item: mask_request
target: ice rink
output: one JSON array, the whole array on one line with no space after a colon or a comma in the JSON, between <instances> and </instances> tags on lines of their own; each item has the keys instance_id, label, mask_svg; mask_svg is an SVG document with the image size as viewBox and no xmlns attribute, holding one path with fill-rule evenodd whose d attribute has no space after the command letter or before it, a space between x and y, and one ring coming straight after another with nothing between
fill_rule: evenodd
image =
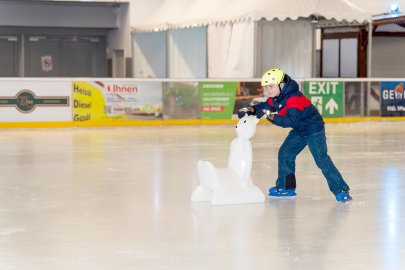
<instances>
[{"instance_id":1,"label":"ice rink","mask_svg":"<svg viewBox=\"0 0 405 270\"><path fill-rule=\"evenodd\" d=\"M352 202L343 204L336 201L306 148L297 159L297 197L293 199L266 199L265 203L224 206L213 206L209 203L190 203L190 196L198 184L196 164L199 159L209 160L219 167L226 167L230 143L236 135L233 125L134 127L112 128L26 129L0 130L1 164L0 191L0 269L34 270L93 270L228 269L405 269L405 122L368 122L327 124L326 129L330 156L351 188ZM289 130L261 123L251 141L253 146L253 180L266 194L269 187L273 186L277 175L277 150Z\"/></svg>"}]
</instances>

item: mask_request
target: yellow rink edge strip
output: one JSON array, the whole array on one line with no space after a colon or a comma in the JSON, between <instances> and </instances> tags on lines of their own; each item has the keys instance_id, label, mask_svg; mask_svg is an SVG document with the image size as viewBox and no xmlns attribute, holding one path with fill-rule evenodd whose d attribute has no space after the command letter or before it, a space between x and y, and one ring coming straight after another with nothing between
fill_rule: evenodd
<instances>
[{"instance_id":1,"label":"yellow rink edge strip","mask_svg":"<svg viewBox=\"0 0 405 270\"><path fill-rule=\"evenodd\" d=\"M58 128L81 127L118 127L141 126L157 126L192 125L211 125L234 124L238 121L236 120L218 120L182 119L167 119L163 120L134 120L96 121L74 122L0 122L0 128ZM345 123L367 121L405 121L405 117L350 117L346 118L326 118L323 120L327 123ZM259 123L267 123L267 120L263 119Z\"/></svg>"}]
</instances>

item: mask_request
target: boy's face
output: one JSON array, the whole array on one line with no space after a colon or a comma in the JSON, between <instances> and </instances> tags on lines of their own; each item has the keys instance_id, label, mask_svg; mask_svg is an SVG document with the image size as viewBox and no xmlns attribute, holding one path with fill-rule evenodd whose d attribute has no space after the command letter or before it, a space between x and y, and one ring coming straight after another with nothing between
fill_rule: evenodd
<instances>
[{"instance_id":1,"label":"boy's face","mask_svg":"<svg viewBox=\"0 0 405 270\"><path fill-rule=\"evenodd\" d=\"M263 94L265 97L269 97L273 98L278 96L280 93L280 88L282 88L284 84L283 82L282 84L281 82L280 87L279 86L275 84L271 84L264 86L263 87Z\"/></svg>"}]
</instances>

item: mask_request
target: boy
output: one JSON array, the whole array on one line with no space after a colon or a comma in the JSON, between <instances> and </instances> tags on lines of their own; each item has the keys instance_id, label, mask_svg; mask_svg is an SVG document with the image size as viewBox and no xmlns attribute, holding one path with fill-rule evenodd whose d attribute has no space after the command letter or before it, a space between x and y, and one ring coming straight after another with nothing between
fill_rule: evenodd
<instances>
[{"instance_id":1,"label":"boy","mask_svg":"<svg viewBox=\"0 0 405 270\"><path fill-rule=\"evenodd\" d=\"M343 179L341 175L333 163L327 152L327 148L324 122L322 117L315 107L299 90L297 82L292 79L279 68L275 68L265 72L261 80L264 95L268 97L267 101L239 110L238 117L241 118L246 114L251 115L255 115L259 118L266 114L267 120L275 125L286 128L292 128L279 150L278 157L278 177L276 182L276 186L269 189L269 196L283 197L292 196L296 196L295 161L298 155L307 145L317 165L321 170L327 181L330 190L335 196L337 201L344 202L353 200L349 193L349 187Z\"/></svg>"}]
</instances>

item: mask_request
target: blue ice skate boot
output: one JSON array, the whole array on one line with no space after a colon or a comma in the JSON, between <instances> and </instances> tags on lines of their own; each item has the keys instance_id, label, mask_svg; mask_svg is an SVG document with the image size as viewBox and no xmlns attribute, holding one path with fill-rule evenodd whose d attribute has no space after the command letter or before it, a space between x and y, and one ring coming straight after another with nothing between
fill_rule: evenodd
<instances>
[{"instance_id":1,"label":"blue ice skate boot","mask_svg":"<svg viewBox=\"0 0 405 270\"><path fill-rule=\"evenodd\" d=\"M352 198L349 193L349 191L342 191L336 195L336 200L341 202L345 202L353 200L352 199Z\"/></svg>"},{"instance_id":2,"label":"blue ice skate boot","mask_svg":"<svg viewBox=\"0 0 405 270\"><path fill-rule=\"evenodd\" d=\"M278 197L291 197L296 196L296 194L295 189L283 189L275 187L273 187L269 189L269 193L268 194L269 196Z\"/></svg>"}]
</instances>

